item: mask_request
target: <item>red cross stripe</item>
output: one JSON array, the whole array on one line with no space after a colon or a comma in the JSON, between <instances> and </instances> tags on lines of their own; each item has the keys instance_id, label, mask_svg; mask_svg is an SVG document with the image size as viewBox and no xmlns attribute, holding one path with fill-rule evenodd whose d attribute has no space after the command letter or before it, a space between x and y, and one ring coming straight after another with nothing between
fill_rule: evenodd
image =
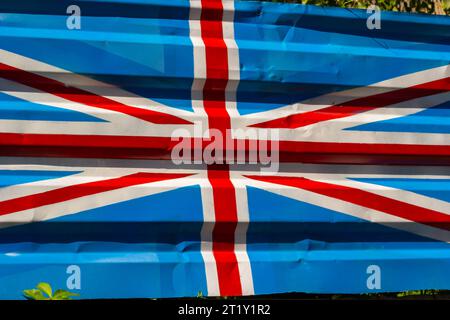
<instances>
[{"instance_id":1,"label":"red cross stripe","mask_svg":"<svg viewBox=\"0 0 450 320\"><path fill-rule=\"evenodd\" d=\"M224 10L222 0L201 0L202 9L200 21L201 35L205 50L206 76L203 88L203 107L207 115L209 130L215 129L220 131L225 140L230 138L231 120L227 108L227 88L229 77L229 52L225 42L223 26ZM235 251L235 233L238 220L236 198L236 191L230 179L229 166L225 165L210 165L207 169L207 176L212 188L214 217L215 222L212 232L212 249L217 268L217 275L220 295L229 296L242 296L241 276Z\"/></svg>"}]
</instances>

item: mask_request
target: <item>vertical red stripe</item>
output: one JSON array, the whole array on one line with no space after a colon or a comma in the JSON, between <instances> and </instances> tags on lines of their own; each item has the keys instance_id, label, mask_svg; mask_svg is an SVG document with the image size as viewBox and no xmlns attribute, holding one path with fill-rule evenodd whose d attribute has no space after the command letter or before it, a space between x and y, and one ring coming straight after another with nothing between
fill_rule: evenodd
<instances>
[{"instance_id":1,"label":"vertical red stripe","mask_svg":"<svg viewBox=\"0 0 450 320\"><path fill-rule=\"evenodd\" d=\"M206 64L206 78L203 90L203 105L208 117L209 129L220 130L224 139L224 143L231 125L229 115L226 109L226 88L228 81L228 72L229 72L227 47L223 35L222 21L223 15L222 0L202 0L201 27L201 35L205 46ZM216 262L220 294L224 296L235 296L242 295L242 290L237 260L235 253L235 233L238 220L235 190L230 178L228 165L210 165L208 169L208 178L212 187L214 204L215 222L212 238L213 244L213 252Z\"/></svg>"},{"instance_id":2,"label":"vertical red stripe","mask_svg":"<svg viewBox=\"0 0 450 320\"><path fill-rule=\"evenodd\" d=\"M203 98L204 108L208 116L209 125L210 129L219 129L225 137L227 129L230 129L230 118L226 110L225 97L225 93L228 80L228 56L226 44L223 38L222 18L223 14L223 9L221 0L202 0L201 29L201 35L205 46L206 64L206 78L203 90Z\"/></svg>"},{"instance_id":3,"label":"vertical red stripe","mask_svg":"<svg viewBox=\"0 0 450 320\"><path fill-rule=\"evenodd\" d=\"M215 213L215 224L213 230L213 253L216 261L220 292L221 295L228 296L233 296L242 295L242 290L237 260L234 250L235 248L235 232L238 219L235 189L230 179L228 165L217 165L208 167L208 178L212 187Z\"/></svg>"}]
</instances>

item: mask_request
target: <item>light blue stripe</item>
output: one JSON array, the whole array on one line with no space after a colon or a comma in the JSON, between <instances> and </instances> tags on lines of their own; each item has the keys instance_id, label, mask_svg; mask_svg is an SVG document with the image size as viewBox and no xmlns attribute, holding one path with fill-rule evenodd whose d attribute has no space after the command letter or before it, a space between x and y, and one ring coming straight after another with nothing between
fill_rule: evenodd
<instances>
[{"instance_id":1,"label":"light blue stripe","mask_svg":"<svg viewBox=\"0 0 450 320\"><path fill-rule=\"evenodd\" d=\"M56 171L34 170L0 170L0 188L20 184L52 179L59 178L75 174L82 172L80 171Z\"/></svg>"},{"instance_id":2,"label":"light blue stripe","mask_svg":"<svg viewBox=\"0 0 450 320\"><path fill-rule=\"evenodd\" d=\"M83 113L67 109L49 106L43 104L35 103L24 100L2 93L0 93L0 119L21 120L50 121L59 121L82 122L106 122L105 120Z\"/></svg>"}]
</instances>

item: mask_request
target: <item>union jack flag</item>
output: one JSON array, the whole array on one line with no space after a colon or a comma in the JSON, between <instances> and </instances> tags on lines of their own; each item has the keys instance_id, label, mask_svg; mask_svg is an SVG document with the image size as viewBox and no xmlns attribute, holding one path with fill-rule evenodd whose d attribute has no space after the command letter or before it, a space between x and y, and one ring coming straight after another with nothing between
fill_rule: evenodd
<instances>
[{"instance_id":1,"label":"union jack flag","mask_svg":"<svg viewBox=\"0 0 450 320\"><path fill-rule=\"evenodd\" d=\"M101 1L79 2L85 13L82 30L65 30L60 26L64 13L52 13L45 1L41 8L26 5L18 13L5 3L0 28L0 178L1 264L12 265L0 273L0 288L28 287L45 275L61 283L66 276L61 267L79 263L90 281L81 290L83 297L193 296L199 291L211 296L234 296L296 291L317 292L366 292L367 265L382 265L390 280L380 291L450 286L450 278L438 267L450 263L447 243L450 239L450 160L450 76L448 32L437 38L423 33L417 40L399 39L394 27L407 24L400 15L386 14L388 29L371 36L365 27L365 12L222 0L193 0L167 4L155 0L135 4L117 0L104 14ZM279 133L280 171L262 174L256 167L225 164L174 165L169 159L176 143L171 134L181 128L203 147L211 138L195 131L197 125L224 133L237 128ZM449 18L417 17L417 23L449 27ZM322 22L344 22L352 18L354 26L332 24L337 29L328 31ZM435 276L416 279L422 267ZM117 292L108 291L119 283L123 284ZM0 289L0 296L7 297L10 291ZM32 11L29 23L22 19ZM150 10L142 14L140 5ZM105 286L94 283L99 278Z\"/></svg>"}]
</instances>

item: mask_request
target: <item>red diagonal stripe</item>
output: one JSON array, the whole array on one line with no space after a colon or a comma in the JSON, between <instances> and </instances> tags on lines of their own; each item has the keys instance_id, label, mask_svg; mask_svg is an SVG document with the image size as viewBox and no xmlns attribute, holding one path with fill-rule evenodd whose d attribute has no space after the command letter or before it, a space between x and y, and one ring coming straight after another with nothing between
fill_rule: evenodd
<instances>
[{"instance_id":1,"label":"red diagonal stripe","mask_svg":"<svg viewBox=\"0 0 450 320\"><path fill-rule=\"evenodd\" d=\"M0 216L12 213L70 200L99 193L127 187L142 184L185 177L191 174L177 174L149 173L139 172L137 173L115 178L78 184L64 187L44 192L21 197L0 202Z\"/></svg>"},{"instance_id":2,"label":"red diagonal stripe","mask_svg":"<svg viewBox=\"0 0 450 320\"><path fill-rule=\"evenodd\" d=\"M450 230L450 216L444 213L400 201L355 188L335 184L316 181L302 177L270 176L246 176L249 178L266 182L302 189L361 206L386 213L395 216L422 224L447 230Z\"/></svg>"},{"instance_id":3,"label":"red diagonal stripe","mask_svg":"<svg viewBox=\"0 0 450 320\"><path fill-rule=\"evenodd\" d=\"M257 124L251 125L251 127L266 128L288 128L293 129L325 121L351 116L360 113L414 99L428 96L450 91L450 77L445 78L406 88L400 89L389 92L352 100L348 102L313 111L291 115L284 117Z\"/></svg>"},{"instance_id":4,"label":"red diagonal stripe","mask_svg":"<svg viewBox=\"0 0 450 320\"><path fill-rule=\"evenodd\" d=\"M43 76L19 69L0 62L0 77L23 84L30 87L46 92L65 99L71 101L97 108L119 112L156 124L192 124L192 122L186 120L169 114L130 106L84 90L73 87L67 86L63 83Z\"/></svg>"}]
</instances>

